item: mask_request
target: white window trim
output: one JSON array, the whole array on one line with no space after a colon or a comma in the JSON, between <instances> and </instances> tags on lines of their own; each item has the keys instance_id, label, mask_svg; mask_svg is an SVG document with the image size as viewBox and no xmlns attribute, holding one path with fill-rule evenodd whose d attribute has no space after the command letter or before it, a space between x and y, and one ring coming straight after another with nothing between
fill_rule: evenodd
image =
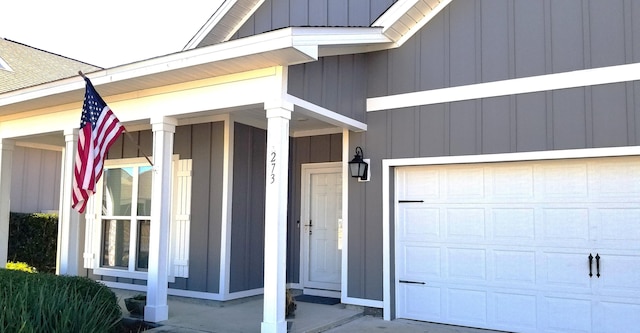
<instances>
[{"instance_id":1,"label":"white window trim","mask_svg":"<svg viewBox=\"0 0 640 333\"><path fill-rule=\"evenodd\" d=\"M122 278L127 278L141 280L147 280L148 273L144 271L135 271L130 268L124 269L101 267L101 255L102 235L101 220L95 210L95 206L99 207L101 203L103 193L102 186L103 178L101 178L96 186L96 192L91 200L89 200L87 208L86 220L87 226L85 236L85 251L84 255L85 263L85 268L93 269L93 274ZM191 164L191 159L179 160L179 155L173 155L172 160L172 192L178 183L179 172L178 171L178 163L187 161L188 166L189 180L187 198L187 204L183 206L179 213L183 217L179 220L183 223L183 231L185 227L187 238L183 240L182 247L188 250L180 252L183 257L178 260L178 265L186 268L181 270L176 274L174 255L178 247L177 243L181 241L175 238L174 232L170 232L171 236L169 268L169 282L175 282L175 277L188 277L188 257L190 217ZM105 160L105 167L113 168L124 167L129 167L134 164L143 165L148 163L145 158L126 158L114 160ZM172 216L171 227L173 228L177 225L176 217L172 210ZM176 207L177 199L172 196L173 207ZM130 261L129 267L135 267L135 264L132 266ZM133 256L131 256L129 261L133 260ZM133 239L137 239L134 234Z\"/></svg>"}]
</instances>

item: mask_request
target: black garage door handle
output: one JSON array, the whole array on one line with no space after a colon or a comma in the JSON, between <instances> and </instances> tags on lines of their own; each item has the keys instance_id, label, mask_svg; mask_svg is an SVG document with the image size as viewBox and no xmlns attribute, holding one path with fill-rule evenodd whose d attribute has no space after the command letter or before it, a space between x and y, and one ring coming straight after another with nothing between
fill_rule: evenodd
<instances>
[{"instance_id":1,"label":"black garage door handle","mask_svg":"<svg viewBox=\"0 0 640 333\"><path fill-rule=\"evenodd\" d=\"M400 280L399 279L399 283L414 284L419 284L423 285L427 283L424 282L416 281Z\"/></svg>"}]
</instances>

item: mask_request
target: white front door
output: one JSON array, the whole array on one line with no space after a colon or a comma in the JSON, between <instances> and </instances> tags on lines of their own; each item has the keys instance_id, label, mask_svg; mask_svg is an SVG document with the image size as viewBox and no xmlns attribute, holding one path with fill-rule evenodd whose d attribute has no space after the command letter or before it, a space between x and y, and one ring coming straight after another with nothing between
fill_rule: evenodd
<instances>
[{"instance_id":1,"label":"white front door","mask_svg":"<svg viewBox=\"0 0 640 333\"><path fill-rule=\"evenodd\" d=\"M339 291L341 279L342 227L342 168L340 163L320 163L303 165L302 170L301 234L302 260L301 259L302 282L304 290L311 289L334 291Z\"/></svg>"},{"instance_id":2,"label":"white front door","mask_svg":"<svg viewBox=\"0 0 640 333\"><path fill-rule=\"evenodd\" d=\"M636 157L547 161L404 167L397 170L395 249L396 261L396 308L398 317L517 332L628 332L640 330L640 195L640 158Z\"/></svg>"}]
</instances>

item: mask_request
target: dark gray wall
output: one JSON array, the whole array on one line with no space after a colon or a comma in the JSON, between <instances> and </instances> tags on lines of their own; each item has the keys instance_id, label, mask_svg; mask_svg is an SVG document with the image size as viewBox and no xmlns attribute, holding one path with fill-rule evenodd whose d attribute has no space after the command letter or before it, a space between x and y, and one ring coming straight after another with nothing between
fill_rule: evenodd
<instances>
[{"instance_id":1,"label":"dark gray wall","mask_svg":"<svg viewBox=\"0 0 640 333\"><path fill-rule=\"evenodd\" d=\"M230 292L243 291L263 287L264 245L265 182L266 152L266 131L238 123L236 123L234 129L234 157L231 243Z\"/></svg>"},{"instance_id":2,"label":"dark gray wall","mask_svg":"<svg viewBox=\"0 0 640 333\"><path fill-rule=\"evenodd\" d=\"M639 145L640 141L640 81L482 99L367 113L368 130L364 133L351 133L351 149L360 144L372 162L372 181L364 184L351 181L349 188L349 255L348 262L349 296L377 300L382 299L381 160L391 158L426 157ZM565 1L455 0L418 33L400 48L368 55L367 95L371 97L590 68L640 62L640 2L629 0L603 1L569 0Z\"/></svg>"},{"instance_id":3,"label":"dark gray wall","mask_svg":"<svg viewBox=\"0 0 640 333\"><path fill-rule=\"evenodd\" d=\"M343 27L350 26L369 26L396 0L277 0L266 0L254 14L241 28L232 39L245 37L261 33L286 27L323 26Z\"/></svg>"},{"instance_id":4,"label":"dark gray wall","mask_svg":"<svg viewBox=\"0 0 640 333\"><path fill-rule=\"evenodd\" d=\"M353 55L337 56L320 58L318 61L289 67L288 88L288 93L326 108L330 110L359 121L364 122L366 118L365 110L366 106L367 72L367 55L357 54Z\"/></svg>"},{"instance_id":5,"label":"dark gray wall","mask_svg":"<svg viewBox=\"0 0 640 333\"><path fill-rule=\"evenodd\" d=\"M372 55L371 63L384 70L369 71L368 97L372 97L485 82L640 62L640 2L633 0L571 0L555 1L549 0L527 1L505 0L455 0L400 48Z\"/></svg>"}]
</instances>

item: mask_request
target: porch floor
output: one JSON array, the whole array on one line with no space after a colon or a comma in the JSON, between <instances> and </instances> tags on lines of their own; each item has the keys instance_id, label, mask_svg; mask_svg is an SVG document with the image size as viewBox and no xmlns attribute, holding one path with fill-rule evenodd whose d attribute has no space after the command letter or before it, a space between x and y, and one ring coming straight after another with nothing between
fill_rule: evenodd
<instances>
[{"instance_id":1,"label":"porch floor","mask_svg":"<svg viewBox=\"0 0 640 333\"><path fill-rule=\"evenodd\" d=\"M168 300L169 312L169 319L158 324L162 326L145 331L151 333L169 332L180 333L259 333L262 320L263 296L257 296L224 302L211 301L169 296ZM358 307L345 306L344 304L328 305L300 302L296 302L297 306L294 317L286 319L289 324L289 333L314 333L319 332L344 333L359 332L384 332L407 333L418 332L441 333L490 333L494 331L405 320L384 321L381 317L363 316L363 310ZM128 316L123 299L138 293L131 291L113 289L119 300L124 316Z\"/></svg>"}]
</instances>

